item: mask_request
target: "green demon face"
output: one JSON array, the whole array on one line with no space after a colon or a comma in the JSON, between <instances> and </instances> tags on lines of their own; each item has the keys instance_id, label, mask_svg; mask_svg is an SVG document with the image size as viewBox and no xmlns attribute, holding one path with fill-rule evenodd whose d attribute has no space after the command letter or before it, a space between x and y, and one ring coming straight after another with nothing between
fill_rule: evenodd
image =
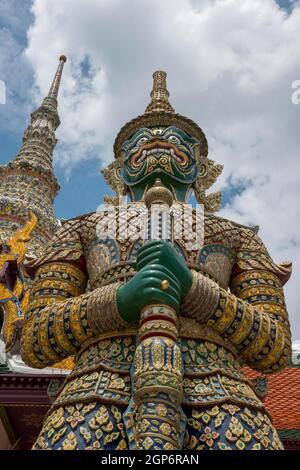
<instances>
[{"instance_id":1,"label":"green demon face","mask_svg":"<svg viewBox=\"0 0 300 470\"><path fill-rule=\"evenodd\" d=\"M139 199L141 194L138 195L145 187L159 177L166 186L172 186L177 196L182 200L182 196L196 179L197 173L195 154L198 147L198 141L181 130L173 126L166 128L141 128L128 140L123 143L122 148L122 153L124 157L124 164L122 175L125 183Z\"/></svg>"}]
</instances>

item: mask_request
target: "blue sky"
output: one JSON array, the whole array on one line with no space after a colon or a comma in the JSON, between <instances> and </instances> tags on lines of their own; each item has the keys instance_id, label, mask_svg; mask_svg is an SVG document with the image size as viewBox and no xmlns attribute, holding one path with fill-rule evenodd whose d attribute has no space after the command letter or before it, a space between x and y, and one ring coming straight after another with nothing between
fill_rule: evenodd
<instances>
[{"instance_id":1,"label":"blue sky","mask_svg":"<svg viewBox=\"0 0 300 470\"><path fill-rule=\"evenodd\" d=\"M292 10L293 6L293 0L277 0L278 5L283 9L287 11L289 14Z\"/></svg>"},{"instance_id":2,"label":"blue sky","mask_svg":"<svg viewBox=\"0 0 300 470\"><path fill-rule=\"evenodd\" d=\"M58 142L55 151L55 173L62 187L54 203L57 217L65 219L95 210L102 201L103 194L110 193L99 170L113 159L112 147L115 136L123 124L143 111L148 103L153 71L158 69L167 70L170 100L176 111L195 120L205 131L209 143L210 157L224 165L224 171L214 188L223 191L223 208L220 215L245 224L261 225L260 234L276 261L293 259L295 273L285 289L295 337L300 339L300 326L298 311L298 287L300 280L300 218L297 202L300 198L299 122L300 106L291 104L291 83L300 78L300 2L284 0L150 0L21 0L0 0L0 79L6 83L7 103L0 106L0 164L4 164L14 157L20 147L22 136L32 112L46 95L57 66L57 57L64 52L67 57L59 98L59 112L62 123L57 132Z\"/></svg>"}]
</instances>

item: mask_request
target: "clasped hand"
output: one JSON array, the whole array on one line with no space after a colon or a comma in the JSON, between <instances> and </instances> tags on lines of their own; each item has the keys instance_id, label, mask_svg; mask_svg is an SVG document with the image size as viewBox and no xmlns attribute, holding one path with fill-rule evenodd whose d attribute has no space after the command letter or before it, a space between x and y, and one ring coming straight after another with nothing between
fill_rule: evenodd
<instances>
[{"instance_id":1,"label":"clasped hand","mask_svg":"<svg viewBox=\"0 0 300 470\"><path fill-rule=\"evenodd\" d=\"M137 254L136 267L138 272L131 280L121 286L117 292L117 306L120 314L127 322L139 320L140 311L146 306L154 303L161 304L166 304L172 307L178 312L181 303L189 291L192 284L192 275L186 264L184 259L169 242L158 240L147 243L140 248ZM161 282L166 279L170 285L166 290L162 290Z\"/></svg>"}]
</instances>

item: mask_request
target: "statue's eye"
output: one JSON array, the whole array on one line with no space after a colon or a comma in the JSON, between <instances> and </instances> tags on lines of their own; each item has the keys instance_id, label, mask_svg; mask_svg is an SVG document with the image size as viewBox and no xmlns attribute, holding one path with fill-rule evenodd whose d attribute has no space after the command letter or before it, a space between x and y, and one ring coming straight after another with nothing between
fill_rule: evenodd
<instances>
[{"instance_id":1,"label":"statue's eye","mask_svg":"<svg viewBox=\"0 0 300 470\"><path fill-rule=\"evenodd\" d=\"M143 137L137 141L136 146L140 146L147 142L148 140L148 138L144 137Z\"/></svg>"},{"instance_id":2,"label":"statue's eye","mask_svg":"<svg viewBox=\"0 0 300 470\"><path fill-rule=\"evenodd\" d=\"M180 142L179 138L178 138L174 135L170 135L168 138L168 140L172 143L176 144L180 144Z\"/></svg>"}]
</instances>

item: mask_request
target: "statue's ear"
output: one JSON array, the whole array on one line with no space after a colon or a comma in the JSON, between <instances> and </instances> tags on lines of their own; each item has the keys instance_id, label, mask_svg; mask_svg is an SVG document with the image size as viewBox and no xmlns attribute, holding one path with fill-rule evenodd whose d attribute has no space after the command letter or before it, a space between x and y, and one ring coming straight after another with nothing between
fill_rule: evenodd
<instances>
[{"instance_id":1,"label":"statue's ear","mask_svg":"<svg viewBox=\"0 0 300 470\"><path fill-rule=\"evenodd\" d=\"M194 145L193 149L194 147L194 157L197 162L200 160L200 146L198 142Z\"/></svg>"},{"instance_id":2,"label":"statue's ear","mask_svg":"<svg viewBox=\"0 0 300 470\"><path fill-rule=\"evenodd\" d=\"M123 180L121 172L124 164L124 158L119 158L113 162L101 171L107 184L109 185L116 194L116 196L104 196L104 200L112 204L117 205L120 201L122 197L126 194L126 186Z\"/></svg>"},{"instance_id":3,"label":"statue's ear","mask_svg":"<svg viewBox=\"0 0 300 470\"><path fill-rule=\"evenodd\" d=\"M214 212L218 211L221 207L221 192L212 193L206 196L206 190L212 186L215 182L223 170L223 165L217 163L210 159L202 157L198 157L197 161L198 175L195 182L193 186L195 192L195 196L198 202L204 205L205 209L210 212Z\"/></svg>"}]
</instances>

